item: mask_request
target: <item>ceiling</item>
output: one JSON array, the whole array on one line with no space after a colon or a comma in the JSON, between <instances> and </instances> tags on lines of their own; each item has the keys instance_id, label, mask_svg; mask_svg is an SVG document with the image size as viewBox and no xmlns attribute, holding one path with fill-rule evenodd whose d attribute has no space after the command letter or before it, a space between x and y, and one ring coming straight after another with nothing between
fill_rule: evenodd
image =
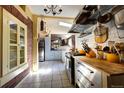
<instances>
[{"instance_id":1,"label":"ceiling","mask_svg":"<svg viewBox=\"0 0 124 93\"><path fill-rule=\"evenodd\" d=\"M50 16L45 18L45 19L47 26L47 28L50 32L50 34L67 34L67 32L71 29L68 27L61 26L60 27L59 22L63 22L71 24L73 24L73 21L75 17L76 17L80 10L83 6L77 5L65 5L61 6L62 8L62 13L58 15L53 16L52 14L45 14L44 11L44 7L46 6L40 5L31 5L27 6L29 7L32 13L36 15L39 15Z\"/></svg>"},{"instance_id":2,"label":"ceiling","mask_svg":"<svg viewBox=\"0 0 124 93\"><path fill-rule=\"evenodd\" d=\"M73 17L74 18L80 10L82 7L81 5L63 5L61 6L62 10L62 13L58 15L54 15L57 16L58 16L61 17L59 16L64 17ZM50 16L54 16L50 13L51 14L45 14L44 10L45 6L43 5L30 5L28 6L33 14L39 15Z\"/></svg>"},{"instance_id":3,"label":"ceiling","mask_svg":"<svg viewBox=\"0 0 124 93\"><path fill-rule=\"evenodd\" d=\"M66 34L69 30L71 28L67 27L61 26L60 27L59 22L63 22L71 24L73 24L73 20L71 19L61 19L57 18L57 19L50 18L46 18L45 20L47 25L48 30L53 34Z\"/></svg>"}]
</instances>

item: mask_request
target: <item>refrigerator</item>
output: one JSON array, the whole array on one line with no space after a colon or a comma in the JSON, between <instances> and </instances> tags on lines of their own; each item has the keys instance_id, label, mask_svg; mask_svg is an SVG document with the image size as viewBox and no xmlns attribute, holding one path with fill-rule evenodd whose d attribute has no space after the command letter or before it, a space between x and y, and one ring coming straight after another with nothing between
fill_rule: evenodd
<instances>
[{"instance_id":1,"label":"refrigerator","mask_svg":"<svg viewBox=\"0 0 124 93\"><path fill-rule=\"evenodd\" d=\"M38 48L39 52L39 62L44 62L45 60L45 40L43 39L41 40L40 40L38 45L39 49Z\"/></svg>"}]
</instances>

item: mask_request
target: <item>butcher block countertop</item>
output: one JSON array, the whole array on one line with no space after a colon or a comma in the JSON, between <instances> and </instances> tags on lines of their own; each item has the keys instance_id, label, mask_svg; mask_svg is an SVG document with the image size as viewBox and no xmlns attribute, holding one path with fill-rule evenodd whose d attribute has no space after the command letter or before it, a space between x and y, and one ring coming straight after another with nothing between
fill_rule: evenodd
<instances>
[{"instance_id":1,"label":"butcher block countertop","mask_svg":"<svg viewBox=\"0 0 124 93\"><path fill-rule=\"evenodd\" d=\"M108 75L110 76L113 75L118 75L123 74L124 76L124 64L115 63L109 62L105 60L102 60L94 58L89 58L85 56L81 56L79 57L73 56L73 57L81 62L82 62L92 67L104 72Z\"/></svg>"}]
</instances>

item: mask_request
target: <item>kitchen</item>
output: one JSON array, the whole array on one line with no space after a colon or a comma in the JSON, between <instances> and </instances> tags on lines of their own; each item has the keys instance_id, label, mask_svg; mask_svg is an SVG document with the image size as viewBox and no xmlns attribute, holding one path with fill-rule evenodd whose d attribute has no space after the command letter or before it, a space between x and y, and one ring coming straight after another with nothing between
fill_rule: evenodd
<instances>
[{"instance_id":1,"label":"kitchen","mask_svg":"<svg viewBox=\"0 0 124 93\"><path fill-rule=\"evenodd\" d=\"M0 87L5 87L28 88L123 88L124 86L124 34L123 29L124 31L124 16L123 18L124 10L124 5L66 5L58 6L59 10L59 14L54 12L51 14L47 14L49 9L57 5L51 5L47 6L41 5L19 5L0 5L0 24L4 23L0 28L0 38L2 38L0 41L0 51L2 51L0 55L7 55L0 58L1 63L0 72ZM19 30L15 27L21 26L20 30L17 41L12 41L11 40L17 37L11 37L11 35L17 32L9 33L7 33L8 29L6 28L7 20L11 19L10 24L10 29ZM20 61L16 64L10 64L10 70L6 65L9 61L5 58L12 59L16 58L10 55L16 55L17 60L12 62ZM8 49L8 41L10 37L10 49ZM22 16L16 15L20 12ZM40 9L42 9L42 12L39 12ZM25 23L28 27L26 29ZM3 33L1 29L5 30ZM22 32L25 30L27 33ZM18 67L14 66L15 65L19 65ZM20 43L16 45L18 41ZM15 48L19 45L20 47ZM19 49L20 53L17 52ZM23 63L24 59L26 61Z\"/></svg>"},{"instance_id":2,"label":"kitchen","mask_svg":"<svg viewBox=\"0 0 124 93\"><path fill-rule=\"evenodd\" d=\"M81 41L79 42L76 48L81 49L82 47L84 51L80 50L77 52L77 50L75 50L73 55L72 56L74 59L71 60L75 60L75 67L74 65L75 71L75 77L76 85L79 87L119 87L123 87L124 82L123 81L123 74L122 76L123 70L123 57L122 59L118 57L117 56L117 55L123 55L123 53L121 54L120 53L119 51L124 49L123 47L121 48L119 48L119 46L123 46L123 41L121 37L119 35L121 29L119 29L117 25L119 25L116 19L117 17L117 14L116 16L113 20L115 23L112 22L111 18L109 13L111 12L116 13L118 10L116 6L114 10L114 8L110 11L107 13L105 13L110 9L106 9L107 10L106 12L105 9L103 9L103 11L100 11L101 13L103 12L103 16L100 18L98 14L98 19L102 25L98 23L97 22L98 27L100 27L102 28L96 28L89 26L90 28L87 29L82 32L80 36L83 38L78 38L78 41L76 42ZM88 22L90 23L86 23L88 20L87 16L85 20L85 15L89 13L85 13L79 14L75 23L77 22L77 25L73 25L72 30L71 28L70 32L79 31L80 28L77 27L77 30L73 29L79 24L89 25L94 24L94 23L89 24L92 22L94 21L90 21ZM105 29L109 29L108 36L105 36ZM79 54L86 54L86 58L85 56L77 56ZM89 35L89 31L93 31L94 28L94 33L92 32L93 33ZM105 6L105 8L110 8L114 6L112 6ZM101 31L101 33L97 32L97 30L96 29L102 30ZM92 20L92 14L89 18L90 19ZM79 47L79 43L80 45L82 42L82 46ZM107 25L103 27L101 26L105 24L105 25ZM108 27L110 28L106 28L106 26L110 26ZM123 32L121 32L121 35L123 35ZM76 56L74 56L76 52L77 54ZM84 19L82 17L82 21L81 18L83 15ZM119 63L118 65L114 63ZM121 81L118 81L118 77L119 79ZM114 30L117 29L117 32ZM88 7L89 9L91 8L89 7ZM119 18L120 16L120 15L118 16ZM95 13L94 15L96 16ZM117 47L118 45L118 48L115 47ZM115 50L116 52L113 51ZM119 5L118 7L120 7ZM104 36L102 36L103 34ZM119 39L120 37L120 41ZM96 54L95 52L96 50ZM108 23L109 22L111 23ZM113 50L110 50L111 49Z\"/></svg>"}]
</instances>

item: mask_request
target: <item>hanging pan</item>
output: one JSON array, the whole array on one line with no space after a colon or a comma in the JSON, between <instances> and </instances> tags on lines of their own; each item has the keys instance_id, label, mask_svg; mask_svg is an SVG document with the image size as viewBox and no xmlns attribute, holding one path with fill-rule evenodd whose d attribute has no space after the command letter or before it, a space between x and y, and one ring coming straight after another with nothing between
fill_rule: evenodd
<instances>
[{"instance_id":1,"label":"hanging pan","mask_svg":"<svg viewBox=\"0 0 124 93\"><path fill-rule=\"evenodd\" d=\"M106 27L102 25L100 25L96 26L96 29L94 30L95 40L97 43L104 43L108 38L108 27Z\"/></svg>"},{"instance_id":2,"label":"hanging pan","mask_svg":"<svg viewBox=\"0 0 124 93\"><path fill-rule=\"evenodd\" d=\"M113 15L111 13L107 13L98 17L98 21L99 23L103 23L104 24L108 22L112 19Z\"/></svg>"}]
</instances>

